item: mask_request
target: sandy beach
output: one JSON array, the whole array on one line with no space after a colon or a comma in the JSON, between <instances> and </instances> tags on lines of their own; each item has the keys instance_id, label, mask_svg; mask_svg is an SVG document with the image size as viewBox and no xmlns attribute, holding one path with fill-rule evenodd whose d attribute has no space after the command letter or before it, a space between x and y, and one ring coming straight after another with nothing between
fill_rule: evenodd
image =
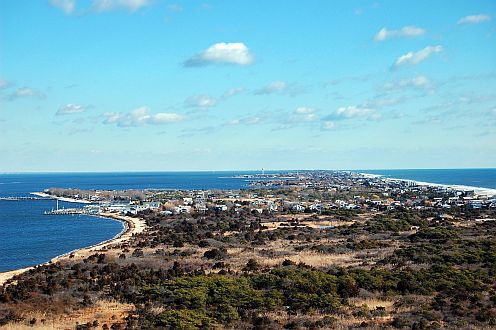
<instances>
[{"instance_id":1,"label":"sandy beach","mask_svg":"<svg viewBox=\"0 0 496 330\"><path fill-rule=\"evenodd\" d=\"M381 178L387 181L395 181L412 182L419 186L426 186L438 188L455 190L460 191L474 191L475 195L484 196L492 197L496 196L496 189L480 187L462 185L452 184L442 184L426 182L406 179L392 178L382 175L363 173L358 173L365 178Z\"/></svg>"},{"instance_id":2,"label":"sandy beach","mask_svg":"<svg viewBox=\"0 0 496 330\"><path fill-rule=\"evenodd\" d=\"M87 200L81 199L77 199L65 197L61 197L45 193L41 192L32 192L29 194L36 196L45 198L49 198L58 199L58 200L67 202L76 203L90 204L91 202Z\"/></svg>"},{"instance_id":3,"label":"sandy beach","mask_svg":"<svg viewBox=\"0 0 496 330\"><path fill-rule=\"evenodd\" d=\"M43 265L60 261L86 258L97 251L110 248L117 244L123 243L130 239L134 234L138 234L144 231L148 227L143 219L125 216L115 213L100 213L99 216L113 219L121 221L125 224L125 229L115 237L111 239L98 244L71 251L51 259L49 262L33 266L0 273L0 285L2 285L13 277L23 273L40 265Z\"/></svg>"}]
</instances>

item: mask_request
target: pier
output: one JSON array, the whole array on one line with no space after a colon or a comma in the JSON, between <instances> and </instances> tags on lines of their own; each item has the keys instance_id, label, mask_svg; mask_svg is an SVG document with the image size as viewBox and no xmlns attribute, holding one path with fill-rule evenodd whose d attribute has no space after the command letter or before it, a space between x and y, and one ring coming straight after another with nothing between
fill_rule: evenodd
<instances>
[{"instance_id":1,"label":"pier","mask_svg":"<svg viewBox=\"0 0 496 330\"><path fill-rule=\"evenodd\" d=\"M47 197L43 197L25 196L10 196L6 197L0 197L0 201L15 201L34 200L52 200L55 198Z\"/></svg>"}]
</instances>

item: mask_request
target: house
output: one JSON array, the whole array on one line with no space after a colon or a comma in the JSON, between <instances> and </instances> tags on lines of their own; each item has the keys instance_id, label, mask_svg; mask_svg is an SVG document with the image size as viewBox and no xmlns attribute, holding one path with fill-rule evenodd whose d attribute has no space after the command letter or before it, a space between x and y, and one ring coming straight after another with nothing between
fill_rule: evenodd
<instances>
[{"instance_id":1,"label":"house","mask_svg":"<svg viewBox=\"0 0 496 330\"><path fill-rule=\"evenodd\" d=\"M227 209L228 209L226 205L214 205L213 208L214 211L219 212L223 211L227 211Z\"/></svg>"},{"instance_id":2,"label":"house","mask_svg":"<svg viewBox=\"0 0 496 330\"><path fill-rule=\"evenodd\" d=\"M271 202L269 202L268 205L269 212L276 212L278 209L277 205L275 203Z\"/></svg>"},{"instance_id":3,"label":"house","mask_svg":"<svg viewBox=\"0 0 496 330\"><path fill-rule=\"evenodd\" d=\"M100 212L100 206L98 205L88 205L84 206L84 209L87 214L99 214Z\"/></svg>"},{"instance_id":4,"label":"house","mask_svg":"<svg viewBox=\"0 0 496 330\"><path fill-rule=\"evenodd\" d=\"M198 204L196 204L195 207L197 211L197 212L201 212L204 213L208 211L208 209L206 205L202 203Z\"/></svg>"},{"instance_id":5,"label":"house","mask_svg":"<svg viewBox=\"0 0 496 330\"><path fill-rule=\"evenodd\" d=\"M291 210L297 212L303 212L305 211L305 207L300 204L296 203L292 205L291 206Z\"/></svg>"},{"instance_id":6,"label":"house","mask_svg":"<svg viewBox=\"0 0 496 330\"><path fill-rule=\"evenodd\" d=\"M145 202L143 203L143 207L146 209L158 209L161 205L161 203L159 202L154 201L152 202Z\"/></svg>"},{"instance_id":7,"label":"house","mask_svg":"<svg viewBox=\"0 0 496 330\"><path fill-rule=\"evenodd\" d=\"M190 213L191 211L191 206L183 205L180 205L176 206L169 210L171 211L175 214L179 214Z\"/></svg>"},{"instance_id":8,"label":"house","mask_svg":"<svg viewBox=\"0 0 496 330\"><path fill-rule=\"evenodd\" d=\"M105 207L106 211L111 212L127 213L127 211L129 211L131 207L129 204L111 204Z\"/></svg>"},{"instance_id":9,"label":"house","mask_svg":"<svg viewBox=\"0 0 496 330\"><path fill-rule=\"evenodd\" d=\"M468 207L472 209L480 209L482 206L482 201L480 200L470 200L468 203Z\"/></svg>"},{"instance_id":10,"label":"house","mask_svg":"<svg viewBox=\"0 0 496 330\"><path fill-rule=\"evenodd\" d=\"M309 206L309 208L311 211L318 212L322 212L324 210L324 206L322 204L318 203L314 204L313 204Z\"/></svg>"}]
</instances>

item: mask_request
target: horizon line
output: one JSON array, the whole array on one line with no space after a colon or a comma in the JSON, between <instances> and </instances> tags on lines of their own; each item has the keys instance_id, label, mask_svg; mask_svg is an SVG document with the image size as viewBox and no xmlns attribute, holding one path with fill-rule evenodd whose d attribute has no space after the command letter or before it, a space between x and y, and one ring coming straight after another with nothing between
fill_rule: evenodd
<instances>
[{"instance_id":1,"label":"horizon line","mask_svg":"<svg viewBox=\"0 0 496 330\"><path fill-rule=\"evenodd\" d=\"M0 175L9 174L74 174L119 173L183 173L206 172L258 172L263 170L261 169L236 169L196 170L118 170L110 171L106 170L96 171L70 171L72 170L62 171L0 171ZM476 170L483 170L496 169L496 167L463 167L431 168L423 167L421 168L366 168L344 169L321 169L317 168L311 169L268 169L262 168L266 172L297 171L350 171L354 172L363 171L378 171L401 170Z\"/></svg>"}]
</instances>

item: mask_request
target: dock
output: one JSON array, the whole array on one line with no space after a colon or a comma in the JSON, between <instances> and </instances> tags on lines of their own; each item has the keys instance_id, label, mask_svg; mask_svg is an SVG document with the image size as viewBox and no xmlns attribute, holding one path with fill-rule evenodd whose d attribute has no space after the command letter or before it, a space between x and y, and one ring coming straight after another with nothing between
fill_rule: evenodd
<instances>
[{"instance_id":1,"label":"dock","mask_svg":"<svg viewBox=\"0 0 496 330\"><path fill-rule=\"evenodd\" d=\"M94 215L98 215L100 212L100 207L95 205L88 205L82 208L59 208L59 200L57 199L56 209L53 209L49 211L45 211L43 215L77 215L81 214Z\"/></svg>"}]
</instances>

